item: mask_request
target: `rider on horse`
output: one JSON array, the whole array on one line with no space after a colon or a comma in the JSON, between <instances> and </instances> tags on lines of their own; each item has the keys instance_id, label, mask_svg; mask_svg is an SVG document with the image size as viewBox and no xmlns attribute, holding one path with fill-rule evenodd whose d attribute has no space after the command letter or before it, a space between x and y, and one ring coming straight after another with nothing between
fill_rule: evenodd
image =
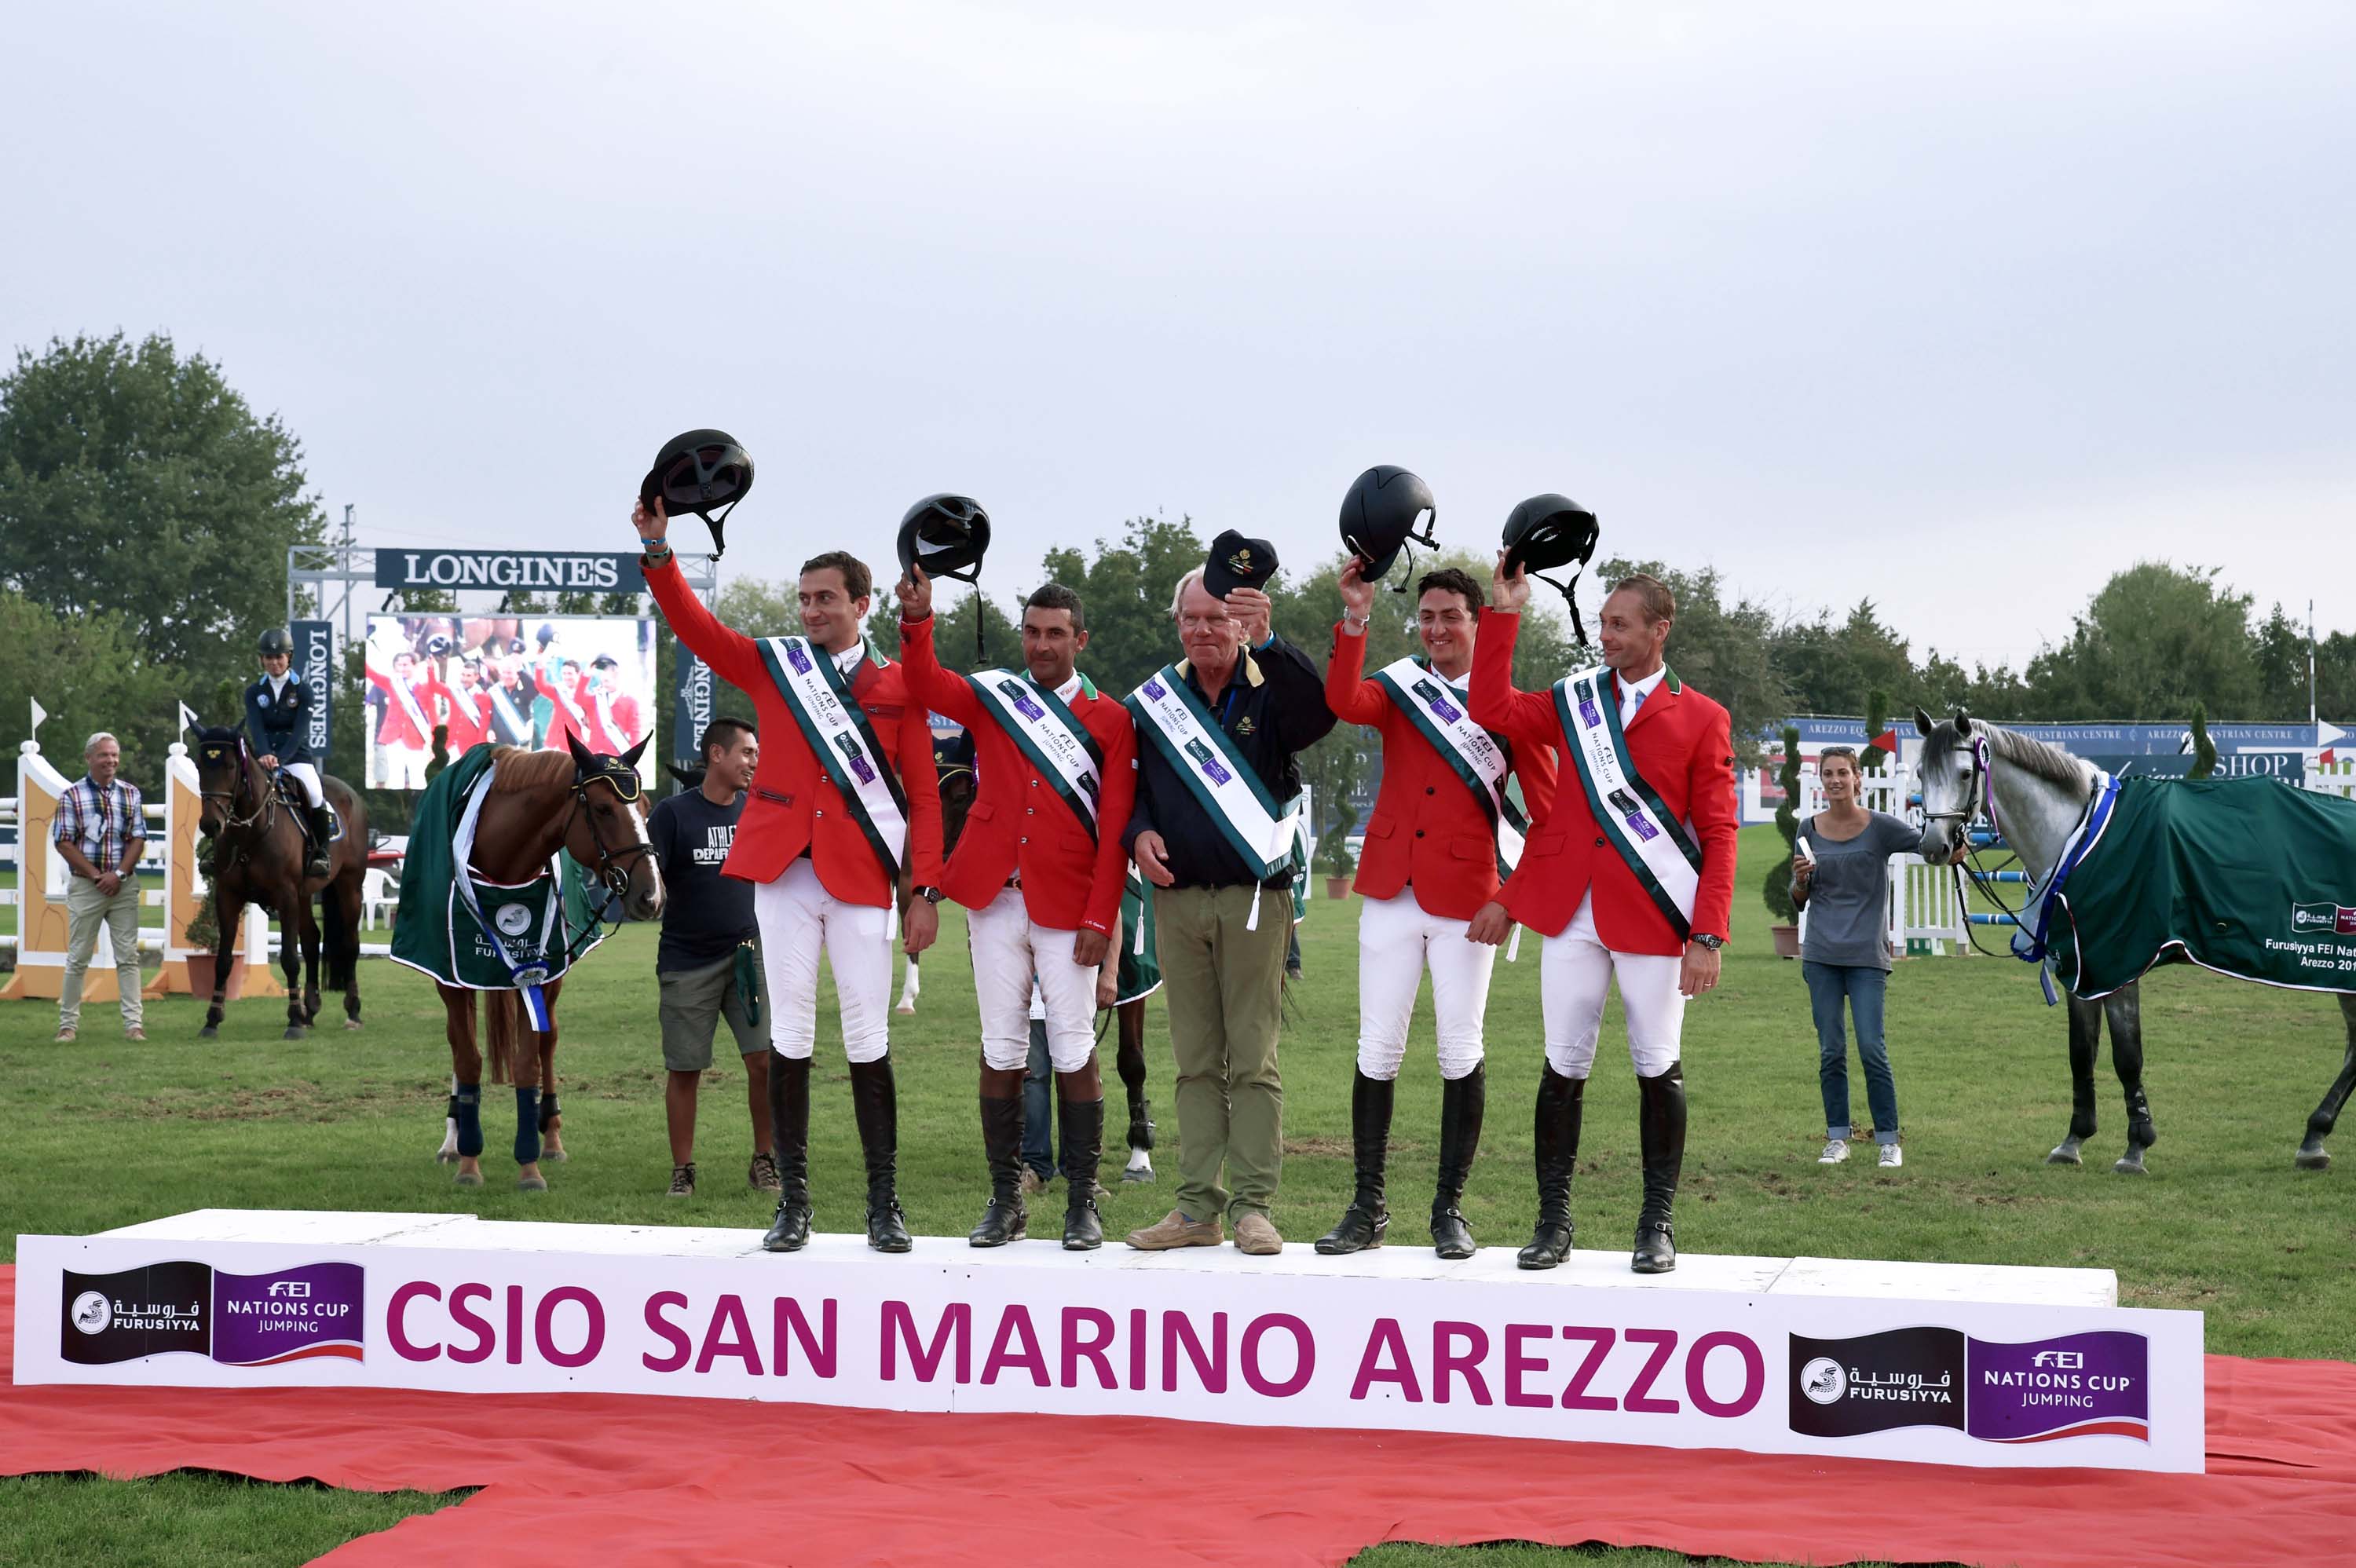
<instances>
[{"instance_id":1,"label":"rider on horse","mask_svg":"<svg viewBox=\"0 0 2356 1568\"><path fill-rule=\"evenodd\" d=\"M287 631L274 627L262 634L259 648L263 675L247 688L245 694L246 723L262 766L280 773L298 783L306 806L308 842L305 876L323 879L330 874L331 826L316 765L305 742L305 718L312 695L291 667L292 642Z\"/></svg>"}]
</instances>

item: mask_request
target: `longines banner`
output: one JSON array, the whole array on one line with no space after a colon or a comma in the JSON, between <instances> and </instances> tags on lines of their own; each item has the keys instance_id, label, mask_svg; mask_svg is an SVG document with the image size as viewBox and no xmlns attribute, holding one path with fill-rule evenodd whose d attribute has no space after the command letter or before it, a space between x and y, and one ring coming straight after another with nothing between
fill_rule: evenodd
<instances>
[{"instance_id":1,"label":"longines banner","mask_svg":"<svg viewBox=\"0 0 2356 1568\"><path fill-rule=\"evenodd\" d=\"M373 581L378 587L612 592L643 591L636 552L568 552L401 549L376 549Z\"/></svg>"},{"instance_id":2,"label":"longines banner","mask_svg":"<svg viewBox=\"0 0 2356 1568\"><path fill-rule=\"evenodd\" d=\"M681 769L703 766L700 744L703 731L714 716L714 673L696 655L674 639L675 670L672 764Z\"/></svg>"},{"instance_id":3,"label":"longines banner","mask_svg":"<svg viewBox=\"0 0 2356 1568\"><path fill-rule=\"evenodd\" d=\"M912 1255L886 1258L851 1236L821 1236L790 1260L761 1253L754 1232L531 1226L530 1247L508 1243L513 1226L455 1215L244 1215L214 1210L108 1236L19 1238L15 1372L18 1383L380 1386L465 1392L593 1392L787 1401L881 1409L1146 1415L1216 1424L1419 1430L2000 1467L2086 1467L2198 1473L2204 1465L2201 1317L2090 1304L2115 1292L2107 1274L1686 1256L1677 1274L1638 1281L1621 1253L1580 1253L1552 1274L1523 1274L1503 1248L1452 1265L1409 1248L1325 1260L1302 1248L1267 1261L1216 1254L1067 1253L1045 1242L977 1255L956 1239L920 1238Z\"/></svg>"},{"instance_id":4,"label":"longines banner","mask_svg":"<svg viewBox=\"0 0 2356 1568\"><path fill-rule=\"evenodd\" d=\"M305 744L323 766L329 754L334 680L332 622L321 620L294 621L290 629L294 644L292 667L310 691L305 715Z\"/></svg>"}]
</instances>

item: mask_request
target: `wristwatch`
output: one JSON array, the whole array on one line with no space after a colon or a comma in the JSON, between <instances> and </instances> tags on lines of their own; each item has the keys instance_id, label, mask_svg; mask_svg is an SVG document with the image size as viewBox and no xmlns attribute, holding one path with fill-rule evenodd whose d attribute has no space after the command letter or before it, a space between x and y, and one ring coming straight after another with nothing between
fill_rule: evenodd
<instances>
[{"instance_id":1,"label":"wristwatch","mask_svg":"<svg viewBox=\"0 0 2356 1568\"><path fill-rule=\"evenodd\" d=\"M914 896L921 898L930 904L937 905L943 896L941 889L931 886L918 886L912 889Z\"/></svg>"},{"instance_id":2,"label":"wristwatch","mask_svg":"<svg viewBox=\"0 0 2356 1568\"><path fill-rule=\"evenodd\" d=\"M1725 944L1725 939L1711 933L1696 933L1691 937L1692 941L1714 951L1722 949Z\"/></svg>"}]
</instances>

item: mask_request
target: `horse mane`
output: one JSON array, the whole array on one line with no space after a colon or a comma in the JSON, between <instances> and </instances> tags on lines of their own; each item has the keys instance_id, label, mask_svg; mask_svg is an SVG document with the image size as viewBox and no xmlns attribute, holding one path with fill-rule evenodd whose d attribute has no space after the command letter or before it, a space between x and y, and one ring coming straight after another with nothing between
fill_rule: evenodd
<instances>
[{"instance_id":1,"label":"horse mane","mask_svg":"<svg viewBox=\"0 0 2356 1568\"><path fill-rule=\"evenodd\" d=\"M567 752L500 746L493 752L494 773L490 794L497 795L529 792L558 784L571 784L576 771L574 761Z\"/></svg>"},{"instance_id":2,"label":"horse mane","mask_svg":"<svg viewBox=\"0 0 2356 1568\"><path fill-rule=\"evenodd\" d=\"M2091 764L2050 743L2001 726L1975 721L1987 733L1992 752L2005 761L2052 784L2074 792L2083 792L2091 785L2094 771Z\"/></svg>"}]
</instances>

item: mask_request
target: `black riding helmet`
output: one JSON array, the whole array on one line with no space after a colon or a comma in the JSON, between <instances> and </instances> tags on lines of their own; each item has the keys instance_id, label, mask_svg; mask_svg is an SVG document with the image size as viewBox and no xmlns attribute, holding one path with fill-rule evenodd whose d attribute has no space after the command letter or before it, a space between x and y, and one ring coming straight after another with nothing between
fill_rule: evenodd
<instances>
[{"instance_id":1,"label":"black riding helmet","mask_svg":"<svg viewBox=\"0 0 2356 1568\"><path fill-rule=\"evenodd\" d=\"M639 500L650 512L659 496L669 517L691 513L704 519L712 536L714 560L724 553L723 528L727 517L754 484L754 463L739 443L723 431L706 429L683 432L664 444L641 484Z\"/></svg>"},{"instance_id":2,"label":"black riding helmet","mask_svg":"<svg viewBox=\"0 0 2356 1568\"><path fill-rule=\"evenodd\" d=\"M991 537L991 521L985 509L970 497L945 493L926 496L911 507L904 516L897 535L897 554L904 577L913 564L921 564L928 577L976 581Z\"/></svg>"},{"instance_id":3,"label":"black riding helmet","mask_svg":"<svg viewBox=\"0 0 2356 1568\"><path fill-rule=\"evenodd\" d=\"M291 656L293 646L289 634L284 628L273 627L261 634L258 647L261 656L285 655Z\"/></svg>"},{"instance_id":4,"label":"black riding helmet","mask_svg":"<svg viewBox=\"0 0 2356 1568\"><path fill-rule=\"evenodd\" d=\"M1344 546L1361 563L1361 578L1371 583L1384 580L1410 539L1436 549L1436 503L1429 485L1415 474L1395 465L1377 465L1364 472L1353 482L1341 506L1340 528Z\"/></svg>"},{"instance_id":5,"label":"black riding helmet","mask_svg":"<svg viewBox=\"0 0 2356 1568\"><path fill-rule=\"evenodd\" d=\"M1581 646L1588 643L1572 589L1580 574L1575 570L1569 583L1537 575L1544 569L1571 564L1582 568L1590 560L1601 533L1595 515L1560 494L1547 493L1526 499L1511 509L1503 532L1508 575L1518 567L1562 592L1569 603L1575 634Z\"/></svg>"}]
</instances>

